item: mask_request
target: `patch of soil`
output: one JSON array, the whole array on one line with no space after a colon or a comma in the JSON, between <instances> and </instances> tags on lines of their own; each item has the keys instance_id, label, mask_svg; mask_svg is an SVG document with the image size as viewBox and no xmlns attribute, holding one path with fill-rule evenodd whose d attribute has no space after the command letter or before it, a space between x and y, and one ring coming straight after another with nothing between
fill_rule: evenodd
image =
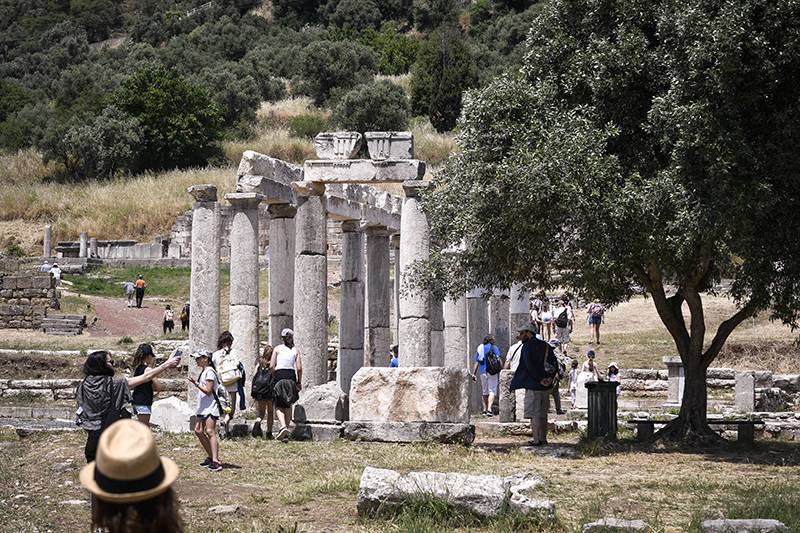
<instances>
[{"instance_id":1,"label":"patch of soil","mask_svg":"<svg viewBox=\"0 0 800 533\"><path fill-rule=\"evenodd\" d=\"M3 370L0 374L1 379L48 379L79 378L83 377L82 368L85 358L78 356L71 357L67 356L56 356L0 353L0 366Z\"/></svg>"},{"instance_id":2,"label":"patch of soil","mask_svg":"<svg viewBox=\"0 0 800 533\"><path fill-rule=\"evenodd\" d=\"M87 333L92 336L160 336L162 332L162 321L164 309L163 305L145 299L142 308L127 308L125 298L113 298L96 296L82 295L82 297L90 301L95 310L97 321L87 329ZM179 330L180 322L176 312L175 320Z\"/></svg>"}]
</instances>

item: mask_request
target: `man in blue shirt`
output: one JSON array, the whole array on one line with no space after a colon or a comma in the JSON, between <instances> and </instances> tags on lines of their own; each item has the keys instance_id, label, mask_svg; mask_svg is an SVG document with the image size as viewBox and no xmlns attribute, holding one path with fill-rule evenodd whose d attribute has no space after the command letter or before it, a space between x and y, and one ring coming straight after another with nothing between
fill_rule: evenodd
<instances>
[{"instance_id":1,"label":"man in blue shirt","mask_svg":"<svg viewBox=\"0 0 800 533\"><path fill-rule=\"evenodd\" d=\"M398 345L392 345L390 352L390 358L389 367L394 368L399 367L398 350Z\"/></svg>"},{"instance_id":2,"label":"man in blue shirt","mask_svg":"<svg viewBox=\"0 0 800 533\"><path fill-rule=\"evenodd\" d=\"M498 380L498 374L488 374L486 365L487 356L490 352L494 354L499 358L501 354L499 347L495 343L494 339L491 335L487 335L484 339L482 344L477 347L475 355L475 363L471 377L475 382L477 379L476 374L479 373L481 382L484 409L482 414L486 416L493 416L492 407L497 392Z\"/></svg>"}]
</instances>

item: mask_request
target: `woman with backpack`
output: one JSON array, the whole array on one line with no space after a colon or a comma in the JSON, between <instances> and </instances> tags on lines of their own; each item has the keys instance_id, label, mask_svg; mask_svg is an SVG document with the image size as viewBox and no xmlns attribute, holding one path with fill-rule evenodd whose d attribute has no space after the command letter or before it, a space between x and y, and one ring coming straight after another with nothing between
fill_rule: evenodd
<instances>
[{"instance_id":1,"label":"woman with backpack","mask_svg":"<svg viewBox=\"0 0 800 533\"><path fill-rule=\"evenodd\" d=\"M152 380L132 388L132 406L138 421L149 427L149 421L151 416L154 393L159 391L159 386L157 380L153 379ZM139 345L133 357L134 378L143 375L147 370L153 366L155 359L155 355L151 345L145 343Z\"/></svg>"},{"instance_id":2,"label":"woman with backpack","mask_svg":"<svg viewBox=\"0 0 800 533\"><path fill-rule=\"evenodd\" d=\"M174 356L155 368L145 370L142 374L130 378L114 377L113 359L109 351L96 351L89 354L83 366L85 377L76 388L76 424L87 432L87 440L84 451L87 462L92 462L95 458L101 433L115 421L130 416L125 407L131 400L130 390L150 381L168 369L177 366L180 361L180 354Z\"/></svg>"},{"instance_id":3,"label":"woman with backpack","mask_svg":"<svg viewBox=\"0 0 800 533\"><path fill-rule=\"evenodd\" d=\"M604 308L600 303L592 302L587 307L587 319L590 329L590 343L595 342L596 344L600 344L600 326L604 321Z\"/></svg>"},{"instance_id":4,"label":"woman with backpack","mask_svg":"<svg viewBox=\"0 0 800 533\"><path fill-rule=\"evenodd\" d=\"M243 387L244 369L242 364L234 351L232 351L232 346L234 342L234 336L228 331L223 331L218 338L217 351L213 353L212 358L213 367L216 369L218 380L222 383L230 398L231 408L230 414L226 415L223 421L226 431L229 422L234 416L236 408L237 398L240 392L242 393L242 402L244 402L243 395Z\"/></svg>"},{"instance_id":5,"label":"woman with backpack","mask_svg":"<svg viewBox=\"0 0 800 533\"><path fill-rule=\"evenodd\" d=\"M290 429L292 405L297 401L299 392L302 388L302 366L300 353L294 345L293 332L290 328L284 328L281 333L283 343L274 348L271 357L270 366L274 379L274 401L277 415L281 428L277 436L278 440L287 441L290 436Z\"/></svg>"},{"instance_id":6,"label":"woman with backpack","mask_svg":"<svg viewBox=\"0 0 800 533\"><path fill-rule=\"evenodd\" d=\"M263 433L261 425L263 419L266 413L267 421L267 430L266 437L269 441L273 439L274 407L273 401L274 393L274 380L270 365L273 349L272 345L266 345L259 359L256 364L253 377L251 391L251 395L256 402L256 411L257 417L254 423L251 433L252 437L261 437Z\"/></svg>"},{"instance_id":7,"label":"woman with backpack","mask_svg":"<svg viewBox=\"0 0 800 533\"><path fill-rule=\"evenodd\" d=\"M216 393L219 383L217 375L212 362L212 354L207 350L201 350L192 354L192 357L196 362L201 371L199 378L187 377L198 389L198 404L194 431L206 454L206 458L199 466L206 467L214 473L223 469L219 459L219 445L217 435L216 424L221 415L221 407Z\"/></svg>"},{"instance_id":8,"label":"woman with backpack","mask_svg":"<svg viewBox=\"0 0 800 533\"><path fill-rule=\"evenodd\" d=\"M485 416L493 416L492 407L497 391L499 370L503 367L500 360L501 354L500 349L495 343L493 336L487 335L484 339L482 344L478 346L476 350L474 367L471 376L473 381L477 380L476 374L480 373L482 396L484 407L482 414Z\"/></svg>"},{"instance_id":9,"label":"woman with backpack","mask_svg":"<svg viewBox=\"0 0 800 533\"><path fill-rule=\"evenodd\" d=\"M167 332L172 333L174 326L174 314L169 304L167 304L163 315L163 334L166 336Z\"/></svg>"}]
</instances>

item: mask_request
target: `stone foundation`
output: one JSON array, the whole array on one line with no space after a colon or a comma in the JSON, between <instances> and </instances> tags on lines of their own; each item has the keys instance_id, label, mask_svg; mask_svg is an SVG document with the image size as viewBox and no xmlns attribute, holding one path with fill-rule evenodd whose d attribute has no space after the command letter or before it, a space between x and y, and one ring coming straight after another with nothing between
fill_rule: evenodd
<instances>
[{"instance_id":1,"label":"stone foundation","mask_svg":"<svg viewBox=\"0 0 800 533\"><path fill-rule=\"evenodd\" d=\"M7 259L0 261L0 328L27 329L37 329L41 327L43 320L47 314L48 309L60 309L60 292L55 286L55 282L50 273L34 272L33 266L23 261Z\"/></svg>"}]
</instances>

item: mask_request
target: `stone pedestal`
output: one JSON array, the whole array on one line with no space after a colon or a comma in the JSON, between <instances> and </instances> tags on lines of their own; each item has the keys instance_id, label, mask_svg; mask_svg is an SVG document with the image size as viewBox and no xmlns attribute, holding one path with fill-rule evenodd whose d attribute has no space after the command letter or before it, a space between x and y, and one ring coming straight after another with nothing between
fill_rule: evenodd
<instances>
[{"instance_id":1,"label":"stone pedestal","mask_svg":"<svg viewBox=\"0 0 800 533\"><path fill-rule=\"evenodd\" d=\"M467 360L468 368L470 372L474 366L475 358L475 351L480 344L482 344L484 337L490 332L489 327L488 302L483 297L484 289L478 288L467 293L467 331L468 335L467 354ZM470 388L470 409L474 412L482 410L481 385L479 381L475 381Z\"/></svg>"},{"instance_id":2,"label":"stone pedestal","mask_svg":"<svg viewBox=\"0 0 800 533\"><path fill-rule=\"evenodd\" d=\"M467 342L467 311L465 298L461 298L454 300L448 297L443 303L443 313L444 329L443 333L444 343L444 359L443 366L453 368L466 368L468 351Z\"/></svg>"},{"instance_id":3,"label":"stone pedestal","mask_svg":"<svg viewBox=\"0 0 800 533\"><path fill-rule=\"evenodd\" d=\"M616 439L617 431L617 396L616 389L619 383L615 382L603 381L605 382L591 382L584 384L588 392L588 422L587 431L590 438L604 437L612 439Z\"/></svg>"},{"instance_id":4,"label":"stone pedestal","mask_svg":"<svg viewBox=\"0 0 800 533\"><path fill-rule=\"evenodd\" d=\"M43 257L50 257L52 250L52 229L50 224L44 226L43 251Z\"/></svg>"},{"instance_id":5,"label":"stone pedestal","mask_svg":"<svg viewBox=\"0 0 800 533\"><path fill-rule=\"evenodd\" d=\"M212 185L194 185L187 190L195 199L192 211L191 257L190 302L191 309L189 339L191 351L203 349L214 351L220 331L219 325L220 318L220 282L219 273L220 251L220 226L216 187ZM192 411L196 407L197 397L197 389L189 383L187 401ZM197 375L199 370L191 357L186 357L190 375Z\"/></svg>"},{"instance_id":6,"label":"stone pedestal","mask_svg":"<svg viewBox=\"0 0 800 533\"><path fill-rule=\"evenodd\" d=\"M400 366L429 366L431 362L431 352L430 295L428 291L420 290L406 290L410 283L412 274L411 267L416 261L424 261L429 258L430 244L429 226L427 218L421 207L419 193L429 186L427 182L413 180L402 183L405 194L401 216L400 259L401 292L400 297L399 356Z\"/></svg>"},{"instance_id":7,"label":"stone pedestal","mask_svg":"<svg viewBox=\"0 0 800 533\"><path fill-rule=\"evenodd\" d=\"M98 257L98 245L97 238L95 237L91 237L89 241L89 257Z\"/></svg>"},{"instance_id":8,"label":"stone pedestal","mask_svg":"<svg viewBox=\"0 0 800 533\"><path fill-rule=\"evenodd\" d=\"M85 232L81 232L79 236L79 258L84 258L88 257L88 234Z\"/></svg>"},{"instance_id":9,"label":"stone pedestal","mask_svg":"<svg viewBox=\"0 0 800 533\"><path fill-rule=\"evenodd\" d=\"M519 328L530 323L530 295L528 291L523 289L521 285L517 284L513 284L511 288L509 300L509 334L512 340L510 341L512 345Z\"/></svg>"},{"instance_id":10,"label":"stone pedestal","mask_svg":"<svg viewBox=\"0 0 800 533\"><path fill-rule=\"evenodd\" d=\"M677 406L681 406L685 381L683 364L680 356L666 356L661 359L667 367L668 371L668 405Z\"/></svg>"},{"instance_id":11,"label":"stone pedestal","mask_svg":"<svg viewBox=\"0 0 800 533\"><path fill-rule=\"evenodd\" d=\"M752 413L755 409L755 376L753 372L736 372L735 377L735 406L738 411L745 413ZM742 431L740 426L739 431Z\"/></svg>"},{"instance_id":12,"label":"stone pedestal","mask_svg":"<svg viewBox=\"0 0 800 533\"><path fill-rule=\"evenodd\" d=\"M271 204L268 208L269 218L269 244L268 249L269 271L269 308L268 312L269 322L269 341L271 345L276 346L282 343L280 332L285 328L293 328L294 283L295 265L295 207L288 204Z\"/></svg>"},{"instance_id":13,"label":"stone pedestal","mask_svg":"<svg viewBox=\"0 0 800 533\"><path fill-rule=\"evenodd\" d=\"M352 377L363 364L364 360L364 323L363 240L363 235L358 221L346 221L342 223L341 258L341 289L339 319L339 347L337 365L337 383L340 389L346 393L350 391L350 384Z\"/></svg>"},{"instance_id":14,"label":"stone pedestal","mask_svg":"<svg viewBox=\"0 0 800 533\"><path fill-rule=\"evenodd\" d=\"M324 186L306 182L292 182L297 200L297 210L295 218L296 237L295 276L295 290L293 311L294 321L295 345L301 354L303 363L303 388L327 383L327 334L328 322L327 299L327 222Z\"/></svg>"},{"instance_id":15,"label":"stone pedestal","mask_svg":"<svg viewBox=\"0 0 800 533\"><path fill-rule=\"evenodd\" d=\"M430 309L431 315L430 319L431 329L431 357L430 366L444 366L444 330L443 307L443 302L432 299L430 305Z\"/></svg>"},{"instance_id":16,"label":"stone pedestal","mask_svg":"<svg viewBox=\"0 0 800 533\"><path fill-rule=\"evenodd\" d=\"M499 375L498 389L499 403L499 422L504 423L516 421L516 398L515 391L511 391L509 388L514 375L513 370L503 369Z\"/></svg>"},{"instance_id":17,"label":"stone pedestal","mask_svg":"<svg viewBox=\"0 0 800 533\"><path fill-rule=\"evenodd\" d=\"M392 286L389 274L390 263L389 250L389 234L385 227L366 227L366 271L364 333L364 366L388 366L390 347L390 307Z\"/></svg>"},{"instance_id":18,"label":"stone pedestal","mask_svg":"<svg viewBox=\"0 0 800 533\"><path fill-rule=\"evenodd\" d=\"M259 322L259 214L258 204L264 199L262 195L255 193L232 193L225 196L231 205L232 219L230 234L230 288L229 329L234 338L233 346L245 368L246 379L245 391L249 391L260 347Z\"/></svg>"},{"instance_id":19,"label":"stone pedestal","mask_svg":"<svg viewBox=\"0 0 800 533\"><path fill-rule=\"evenodd\" d=\"M495 289L489 301L489 330L494 336L497 344L503 356L507 354L510 344L509 321L510 302L509 297L509 291Z\"/></svg>"}]
</instances>

